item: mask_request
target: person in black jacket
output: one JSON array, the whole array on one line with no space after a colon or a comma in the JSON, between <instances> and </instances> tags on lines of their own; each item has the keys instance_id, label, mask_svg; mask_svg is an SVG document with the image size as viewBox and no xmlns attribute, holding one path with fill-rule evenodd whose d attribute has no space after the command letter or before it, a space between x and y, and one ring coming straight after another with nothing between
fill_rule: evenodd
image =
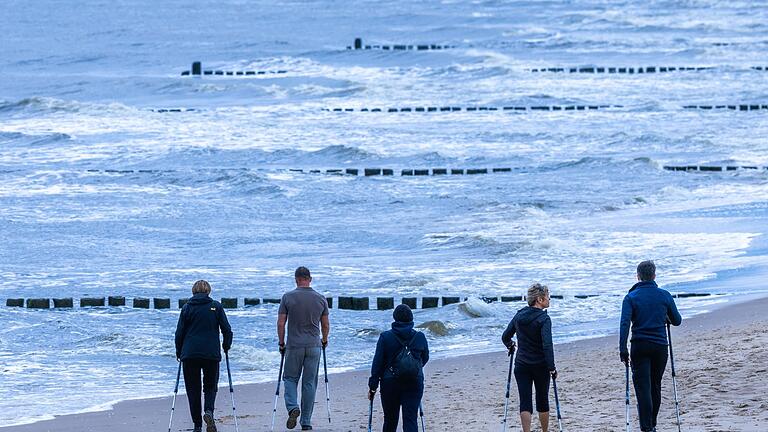
<instances>
[{"instance_id":1,"label":"person in black jacket","mask_svg":"<svg viewBox=\"0 0 768 432\"><path fill-rule=\"evenodd\" d=\"M222 347L226 353L232 345L233 334L222 305L209 297L211 286L206 280L200 280L194 283L192 290L193 296L183 307L180 314L175 335L176 354L177 360L183 362L184 381L195 432L201 432L203 420L205 420L207 432L216 432L217 430L213 415L219 375L219 366L221 359L219 344L219 330L223 335ZM201 419L201 370L204 395L204 415Z\"/></svg>"},{"instance_id":2,"label":"person in black jacket","mask_svg":"<svg viewBox=\"0 0 768 432\"><path fill-rule=\"evenodd\" d=\"M550 377L557 378L557 373L555 365L551 329L551 321L545 309L550 306L550 297L548 288L536 282L528 289L527 296L528 306L519 310L509 324L502 336L502 341L507 348L511 350L514 345L511 337L517 333L517 354L515 361L514 373L520 398L520 415L523 431L530 432L533 408L532 399L532 384L535 388L536 398L536 407L543 432L548 432L549 416L549 403L548 396L550 381Z\"/></svg>"},{"instance_id":3,"label":"person in black jacket","mask_svg":"<svg viewBox=\"0 0 768 432\"><path fill-rule=\"evenodd\" d=\"M429 357L429 351L426 338L423 333L414 330L413 313L407 305L401 304L395 308L393 315L394 321L391 326L391 330L384 331L379 337L374 358L372 362L368 396L369 400L373 400L380 382L381 385L381 401L384 414L383 432L396 432L402 406L403 432L418 432L417 416L424 389L424 375L420 367L416 378L406 379L399 377L394 369L395 359L406 345L410 351L412 356L421 362L422 367L427 364Z\"/></svg>"}]
</instances>

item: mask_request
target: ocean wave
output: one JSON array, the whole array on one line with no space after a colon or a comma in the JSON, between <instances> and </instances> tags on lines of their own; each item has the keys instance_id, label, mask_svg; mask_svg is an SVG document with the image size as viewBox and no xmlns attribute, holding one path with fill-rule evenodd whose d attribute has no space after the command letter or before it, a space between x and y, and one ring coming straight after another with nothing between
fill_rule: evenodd
<instances>
[{"instance_id":1,"label":"ocean wave","mask_svg":"<svg viewBox=\"0 0 768 432\"><path fill-rule=\"evenodd\" d=\"M104 179L98 181L136 183L150 185L172 187L171 189L189 188L197 193L217 193L226 192L232 195L249 195L272 196L282 193L282 189L268 180L267 176L261 172L249 169L215 169L179 170L158 170L134 171L123 173L108 172L99 175Z\"/></svg>"},{"instance_id":2,"label":"ocean wave","mask_svg":"<svg viewBox=\"0 0 768 432\"><path fill-rule=\"evenodd\" d=\"M459 163L458 159L446 156L435 150L407 155L389 155L344 144L335 144L314 150L297 149L293 148L268 151L257 149L225 149L213 147L197 147L178 150L152 162L152 166L214 166L275 168L320 169L342 167L366 168L363 164L381 168L441 167ZM467 159L460 162L482 164L489 163L488 159L480 157Z\"/></svg>"},{"instance_id":3,"label":"ocean wave","mask_svg":"<svg viewBox=\"0 0 768 432\"><path fill-rule=\"evenodd\" d=\"M452 329L456 328L456 326L450 322L446 322L439 320L430 320L416 325L416 328L423 329L429 331L432 335L437 336L447 336Z\"/></svg>"},{"instance_id":4,"label":"ocean wave","mask_svg":"<svg viewBox=\"0 0 768 432\"><path fill-rule=\"evenodd\" d=\"M40 97L36 96L15 101L5 101L0 103L0 114L6 113L10 114L19 113L42 114L49 113L71 113L94 112L117 112L131 109L125 105L118 103L101 104L92 102L83 102L47 97Z\"/></svg>"},{"instance_id":5,"label":"ocean wave","mask_svg":"<svg viewBox=\"0 0 768 432\"><path fill-rule=\"evenodd\" d=\"M430 280L425 278L409 277L399 278L389 279L374 283L371 288L375 290L398 290L403 287L412 288L418 288L423 287L430 283Z\"/></svg>"},{"instance_id":6,"label":"ocean wave","mask_svg":"<svg viewBox=\"0 0 768 432\"><path fill-rule=\"evenodd\" d=\"M231 352L231 357L237 359L238 369L244 371L259 372L269 370L273 368L275 364L279 364L280 360L280 355L277 350L272 349L258 348L246 343L233 344Z\"/></svg>"},{"instance_id":7,"label":"ocean wave","mask_svg":"<svg viewBox=\"0 0 768 432\"><path fill-rule=\"evenodd\" d=\"M436 233L425 235L419 242L424 246L443 249L454 249L458 248L479 250L494 255L500 255L512 253L528 245L527 241L507 241L493 233L484 234L484 233Z\"/></svg>"},{"instance_id":8,"label":"ocean wave","mask_svg":"<svg viewBox=\"0 0 768 432\"><path fill-rule=\"evenodd\" d=\"M621 168L626 168L642 166L655 169L660 167L658 162L651 158L647 157L639 157L631 159L618 159L607 157L583 157L576 160L557 163L549 166L542 166L543 169L550 169L555 170L575 168L604 168L608 167Z\"/></svg>"},{"instance_id":9,"label":"ocean wave","mask_svg":"<svg viewBox=\"0 0 768 432\"><path fill-rule=\"evenodd\" d=\"M469 318L477 318L492 317L496 315L496 312L492 306L481 299L473 297L466 298L468 299L458 305L458 310Z\"/></svg>"},{"instance_id":10,"label":"ocean wave","mask_svg":"<svg viewBox=\"0 0 768 432\"><path fill-rule=\"evenodd\" d=\"M99 353L118 353L146 357L168 356L173 354L172 340L168 338L160 338L147 333L141 334L136 334L128 332L115 332L94 335L73 342L66 347L61 347L62 351L67 351L72 355L80 354L93 355Z\"/></svg>"},{"instance_id":11,"label":"ocean wave","mask_svg":"<svg viewBox=\"0 0 768 432\"><path fill-rule=\"evenodd\" d=\"M0 132L0 145L5 147L9 146L28 147L35 147L70 140L73 138L69 135L64 133L55 133L40 135L28 134L17 132Z\"/></svg>"},{"instance_id":12,"label":"ocean wave","mask_svg":"<svg viewBox=\"0 0 768 432\"><path fill-rule=\"evenodd\" d=\"M378 155L369 152L356 147L352 147L344 145L333 145L313 152L307 153L307 159L311 160L318 158L325 161L335 161L346 164L346 163L359 162L374 159L378 159Z\"/></svg>"},{"instance_id":13,"label":"ocean wave","mask_svg":"<svg viewBox=\"0 0 768 432\"><path fill-rule=\"evenodd\" d=\"M238 170L233 172L231 171L222 173L213 178L213 182L227 185L236 195L274 195L279 194L283 191L279 186L272 184L262 175L253 171ZM205 184L205 180L200 181Z\"/></svg>"},{"instance_id":14,"label":"ocean wave","mask_svg":"<svg viewBox=\"0 0 768 432\"><path fill-rule=\"evenodd\" d=\"M298 97L305 97L309 96L315 98L344 98L363 93L366 89L366 87L361 85L351 84L345 87L340 88L330 87L318 84L307 83L299 85L293 88L294 95Z\"/></svg>"}]
</instances>

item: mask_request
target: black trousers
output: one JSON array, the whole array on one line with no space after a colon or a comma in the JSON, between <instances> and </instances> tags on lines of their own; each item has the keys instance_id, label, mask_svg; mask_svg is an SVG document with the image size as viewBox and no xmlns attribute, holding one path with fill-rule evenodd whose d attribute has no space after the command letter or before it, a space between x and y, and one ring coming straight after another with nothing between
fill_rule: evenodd
<instances>
[{"instance_id":1,"label":"black trousers","mask_svg":"<svg viewBox=\"0 0 768 432\"><path fill-rule=\"evenodd\" d=\"M667 346L645 341L632 341L631 346L631 361L633 381L638 407L638 414L642 431L651 431L656 427L658 414L661 403L661 384L667 361L668 355Z\"/></svg>"},{"instance_id":2,"label":"black trousers","mask_svg":"<svg viewBox=\"0 0 768 432\"><path fill-rule=\"evenodd\" d=\"M383 432L396 432L401 409L402 408L403 427L402 432L418 432L418 412L422 397L424 388L423 381L420 380L412 382L402 383L393 378L381 379L380 392L382 406L384 413L384 419Z\"/></svg>"},{"instance_id":3,"label":"black trousers","mask_svg":"<svg viewBox=\"0 0 768 432\"><path fill-rule=\"evenodd\" d=\"M202 427L201 389L204 393L204 411L213 411L216 397L219 377L219 366L220 362L216 360L192 359L188 359L183 361L184 382L189 404L190 412L195 427ZM201 384L201 371L202 373L202 387Z\"/></svg>"},{"instance_id":4,"label":"black trousers","mask_svg":"<svg viewBox=\"0 0 768 432\"><path fill-rule=\"evenodd\" d=\"M533 402L532 404L533 391L532 387L535 387L536 401L536 408L537 412L549 412L549 406L548 396L550 380L550 373L546 365L534 366L520 364L516 364L514 368L514 374L518 389L520 400L520 412L533 412Z\"/></svg>"}]
</instances>

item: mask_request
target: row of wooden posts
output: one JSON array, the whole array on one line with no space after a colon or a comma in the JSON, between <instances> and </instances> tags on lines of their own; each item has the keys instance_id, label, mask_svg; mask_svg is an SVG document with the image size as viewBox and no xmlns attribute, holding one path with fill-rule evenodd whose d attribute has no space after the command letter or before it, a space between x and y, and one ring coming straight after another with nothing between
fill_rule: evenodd
<instances>
[{"instance_id":1,"label":"row of wooden posts","mask_svg":"<svg viewBox=\"0 0 768 432\"><path fill-rule=\"evenodd\" d=\"M584 66L561 66L557 67L532 68L527 71L534 73L609 74L646 74L680 72L698 72L716 70L719 66ZM201 61L194 61L189 70L181 71L181 76L270 76L290 73L284 69L256 70L236 70L204 69ZM347 46L347 50L373 50L396 51L412 51L443 50L455 47L450 45L422 44L368 45L364 45L361 38L357 38L353 46ZM748 69L754 71L768 71L768 66L749 66Z\"/></svg>"},{"instance_id":2,"label":"row of wooden posts","mask_svg":"<svg viewBox=\"0 0 768 432\"><path fill-rule=\"evenodd\" d=\"M75 299L71 298L10 298L6 300L6 307L25 307L31 309L69 308L75 307ZM401 297L401 303L407 305L413 309L426 309L455 304L466 301L467 297L454 296L428 297ZM108 297L84 297L79 299L79 307L127 307L127 299L123 296L110 296ZM348 310L370 310L372 305L371 298L367 297L341 296L335 298L337 301L336 308ZM133 308L144 309L170 309L172 303L170 298L154 298L134 297L131 304ZM483 296L479 298L487 303L498 302L521 302L526 300L524 294L515 296ZM279 304L281 299L271 298L259 298L245 297L242 304L244 307L257 306L263 304ZM375 297L375 310L390 310L395 308L395 297ZM223 307L229 309L236 309L240 307L240 302L238 298L220 298ZM709 293L677 293L672 295L677 298L700 297L714 295ZM577 299L584 299L598 296L598 294L580 294L573 297ZM189 298L178 299L179 310L183 307ZM326 297L329 307L334 307L334 297ZM555 299L563 299L563 295L550 295Z\"/></svg>"}]
</instances>

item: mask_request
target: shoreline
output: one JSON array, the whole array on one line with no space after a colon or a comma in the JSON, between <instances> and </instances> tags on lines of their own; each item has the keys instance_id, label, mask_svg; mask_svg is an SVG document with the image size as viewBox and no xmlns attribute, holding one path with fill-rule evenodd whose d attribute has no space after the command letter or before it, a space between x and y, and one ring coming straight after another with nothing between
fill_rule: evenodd
<instances>
[{"instance_id":1,"label":"shoreline","mask_svg":"<svg viewBox=\"0 0 768 432\"><path fill-rule=\"evenodd\" d=\"M427 377L424 401L425 417L430 417L438 401L452 400L462 405L451 407L452 412L467 410L471 413L478 408L461 403L467 401L466 389L452 384L462 382L472 387L480 381L497 381L493 385L495 404L485 404L486 417L500 417L503 410L503 387L505 380L507 358L503 350L434 359L424 368ZM115 432L132 430L139 425L146 430L165 426L170 415L171 395L159 397L124 400L111 404L111 408L64 415L19 425L1 426L0 430L11 432L34 431L104 430L108 428ZM680 362L686 358L684 344L691 338L701 338L724 327L741 327L758 325L763 331L768 329L768 320L759 314L768 307L768 295L760 293L741 297L684 320L682 327L673 329L673 340L675 344L676 364L681 381L686 368ZM314 418L315 430L356 430L367 421L367 402L365 395L368 373L367 368L330 374L331 401L333 417L344 419L343 427L333 421L331 429L326 428L322 377L319 382ZM615 332L611 335L555 344L556 357L561 375L559 382L565 425L570 417L570 385L573 378L586 372L575 366L582 364L589 370L592 365L615 360L614 375L621 375L621 395L613 395L614 402L623 404L623 371L618 362ZM239 425L250 425L261 431L269 427L276 384L275 380L266 382L235 385L235 394ZM217 397L217 417L224 431L233 425L232 412L227 389L223 386ZM191 425L182 383L176 404L173 430L184 430ZM472 421L473 430L483 430L486 424L493 431L499 426L496 419L488 418L483 421ZM275 430L281 430L285 410L282 401L282 387ZM463 425L450 423L450 415L439 415L446 427L458 427ZM378 398L374 410L374 417L381 416ZM517 399L513 396L510 400L511 407L516 408ZM755 280L754 271L742 276ZM669 401L665 399L662 411L670 408ZM513 408L512 425L516 424L516 416ZM457 389L462 397L452 397ZM669 364L665 384L669 378ZM685 410L685 405L681 400L681 409ZM225 376L219 383L226 384ZM442 430L434 425L430 429ZM595 362L594 356L602 357ZM728 283L737 282L729 278ZM685 387L680 381L678 387Z\"/></svg>"},{"instance_id":2,"label":"shoreline","mask_svg":"<svg viewBox=\"0 0 768 432\"><path fill-rule=\"evenodd\" d=\"M763 282L768 273L768 265L752 259L746 267L726 269L714 273L714 277L686 282L676 282L661 286L671 292L694 292L729 293L724 297L716 295L699 298L708 304L698 305L690 309L686 319L696 318L724 308L728 308L758 298L768 297L768 290ZM172 382L167 386L163 386L164 391L151 392L147 395L120 398L103 402L64 414L47 415L11 423L0 425L0 431L57 421L58 419L114 411L119 404L141 401L156 401L170 398ZM591 340L614 337L618 330L611 323L619 317L613 317L585 324L585 326L593 325L602 326L609 324L609 331L600 331L594 334L563 337L560 342L556 342L556 349L576 343L586 343ZM475 352L443 357L444 352L433 355L433 362L452 361L459 361L477 356L492 355L499 352L495 347L489 347ZM765 257L768 253L768 235L758 235L745 251L745 257ZM260 385L275 385L274 378L268 379L244 380L234 386L237 389ZM329 374L334 377L344 374L366 372L368 366L364 365L360 368L350 368ZM736 294L728 287L739 286L741 290L759 292L750 294ZM228 392L228 387L225 379L220 378L219 389ZM611 295L611 299L620 301L621 295ZM185 399L182 385L178 396ZM238 381L238 371L234 371L233 380ZM508 318L498 316L500 322ZM488 340L496 340L494 335ZM21 409L17 406L11 409Z\"/></svg>"},{"instance_id":3,"label":"shoreline","mask_svg":"<svg viewBox=\"0 0 768 432\"><path fill-rule=\"evenodd\" d=\"M155 401L168 399L172 397L167 394L159 395L140 396L129 398L116 399L88 407L78 411L64 414L52 415L48 417L7 425L0 425L0 430L7 430L11 428L34 425L40 423L54 421L59 418L107 412L115 409L118 404L141 401ZM712 310L699 310L693 315L685 319L688 320L709 314L715 311L750 301L764 298L768 301L768 292L752 294L742 300L737 301L731 300L721 303L714 303ZM618 334L618 330L608 334L582 337L555 343L555 348L596 340L614 337ZM434 356L430 363L455 360L498 353L498 349L490 349L477 352L446 357ZM268 384L274 387L276 383L275 379L261 381L243 382L239 384L234 384L235 395L238 389L242 387L257 386ZM367 372L368 366L360 368L355 368L334 372L329 372L329 377L360 372ZM220 377L218 390L228 392L228 385L225 377ZM186 395L182 379L177 399L182 399L186 403ZM708 279L708 280L686 283L685 286L696 286L717 280L718 278ZM428 331L423 329L419 330Z\"/></svg>"}]
</instances>

